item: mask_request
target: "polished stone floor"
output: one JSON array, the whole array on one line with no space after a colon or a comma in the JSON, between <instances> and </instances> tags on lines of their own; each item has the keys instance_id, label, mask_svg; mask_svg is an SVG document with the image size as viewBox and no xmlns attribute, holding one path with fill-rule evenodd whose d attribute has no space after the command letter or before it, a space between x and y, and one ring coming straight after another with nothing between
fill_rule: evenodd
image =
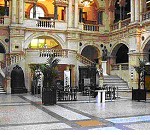
<instances>
[{"instance_id":1,"label":"polished stone floor","mask_svg":"<svg viewBox=\"0 0 150 135\"><path fill-rule=\"evenodd\" d=\"M3 130L150 130L150 99L146 99L148 100L139 102L131 100L131 92L121 92L116 100L111 101L107 101L104 103L96 103L96 99L86 96L82 96L78 94L78 101L65 101L59 102L55 105L50 106L46 106L42 105L40 96L34 96L29 94L7 95L0 95L0 129Z\"/></svg>"}]
</instances>

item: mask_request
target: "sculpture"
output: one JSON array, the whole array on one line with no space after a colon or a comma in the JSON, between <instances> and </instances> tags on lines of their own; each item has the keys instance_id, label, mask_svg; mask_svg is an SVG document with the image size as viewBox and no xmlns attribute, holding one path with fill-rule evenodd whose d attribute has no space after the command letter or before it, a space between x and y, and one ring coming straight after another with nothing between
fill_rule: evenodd
<instances>
[{"instance_id":1,"label":"sculpture","mask_svg":"<svg viewBox=\"0 0 150 135\"><path fill-rule=\"evenodd\" d=\"M105 48L101 51L103 51L102 54L102 61L106 61L107 59L107 54L108 52L106 46L103 47Z\"/></svg>"}]
</instances>

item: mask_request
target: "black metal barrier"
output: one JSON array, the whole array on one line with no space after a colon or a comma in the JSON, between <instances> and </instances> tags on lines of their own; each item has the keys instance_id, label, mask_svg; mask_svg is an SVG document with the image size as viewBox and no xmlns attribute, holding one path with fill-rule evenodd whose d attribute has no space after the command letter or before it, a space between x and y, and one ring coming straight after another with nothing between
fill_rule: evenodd
<instances>
[{"instance_id":1,"label":"black metal barrier","mask_svg":"<svg viewBox=\"0 0 150 135\"><path fill-rule=\"evenodd\" d=\"M115 99L118 97L118 87L114 86L110 86L106 85L102 87L98 87L94 90L91 90L91 97L92 95L94 99L97 95L99 93L95 91L98 90L106 90L105 97L106 100L110 100Z\"/></svg>"},{"instance_id":2,"label":"black metal barrier","mask_svg":"<svg viewBox=\"0 0 150 135\"><path fill-rule=\"evenodd\" d=\"M60 88L58 88L57 93L57 97L58 101L76 101L77 99L77 95L78 87L73 87L75 88L69 87L62 88L64 87Z\"/></svg>"}]
</instances>

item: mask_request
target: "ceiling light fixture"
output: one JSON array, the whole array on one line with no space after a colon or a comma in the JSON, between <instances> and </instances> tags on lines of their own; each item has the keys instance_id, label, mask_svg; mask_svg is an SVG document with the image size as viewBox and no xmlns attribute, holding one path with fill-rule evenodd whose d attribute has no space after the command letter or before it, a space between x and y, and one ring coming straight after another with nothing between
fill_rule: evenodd
<instances>
[{"instance_id":1,"label":"ceiling light fixture","mask_svg":"<svg viewBox=\"0 0 150 135\"><path fill-rule=\"evenodd\" d=\"M83 3L85 7L89 7L90 5L93 1L94 0L81 0L81 3Z\"/></svg>"}]
</instances>

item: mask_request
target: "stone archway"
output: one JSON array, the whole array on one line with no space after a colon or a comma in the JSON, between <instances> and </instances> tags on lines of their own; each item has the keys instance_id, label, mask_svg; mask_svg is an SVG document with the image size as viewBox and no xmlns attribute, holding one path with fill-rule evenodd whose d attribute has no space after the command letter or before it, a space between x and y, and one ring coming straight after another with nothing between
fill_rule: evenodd
<instances>
[{"instance_id":1,"label":"stone archway","mask_svg":"<svg viewBox=\"0 0 150 135\"><path fill-rule=\"evenodd\" d=\"M98 61L99 57L99 50L94 46L89 45L85 47L84 47L81 53L81 55L82 55L90 60L94 62L99 63L99 59Z\"/></svg>"},{"instance_id":2,"label":"stone archway","mask_svg":"<svg viewBox=\"0 0 150 135\"><path fill-rule=\"evenodd\" d=\"M53 38L48 36L39 36L39 37L32 39L28 47L28 48L37 49L43 49L41 48L45 49L43 48L54 49L62 49L61 45L57 42L58 41Z\"/></svg>"}]
</instances>

